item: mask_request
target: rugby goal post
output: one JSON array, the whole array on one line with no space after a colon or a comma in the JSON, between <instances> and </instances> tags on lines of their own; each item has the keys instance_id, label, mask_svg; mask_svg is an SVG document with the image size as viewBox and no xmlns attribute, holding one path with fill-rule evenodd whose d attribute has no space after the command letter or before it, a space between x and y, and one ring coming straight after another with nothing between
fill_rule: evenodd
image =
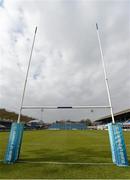
<instances>
[{"instance_id":1,"label":"rugby goal post","mask_svg":"<svg viewBox=\"0 0 130 180\"><path fill-rule=\"evenodd\" d=\"M28 64L25 80L23 90L19 112L17 123L13 123L12 126L11 130L8 144L5 157L5 163L13 163L18 160L20 152L20 146L21 148L23 129L23 125L20 121L22 110L23 109L80 109L99 108L109 108L111 113L112 121L108 126L110 140L112 155L113 164L114 163L119 166L128 166L128 162L125 144L124 141L123 132L122 134L122 129L119 124L116 124L114 118L112 105L111 98L110 90L107 76L106 69L104 61L104 57L101 44L101 40L100 38L98 24L96 23L97 36L98 38L99 46L101 55L102 65L104 73L104 77L106 86L107 93L109 105L107 106L23 106L24 99L25 95L26 86L27 84L29 71L31 63L32 56L35 40L36 35L37 31L37 26L35 29L32 46Z\"/></svg>"}]
</instances>

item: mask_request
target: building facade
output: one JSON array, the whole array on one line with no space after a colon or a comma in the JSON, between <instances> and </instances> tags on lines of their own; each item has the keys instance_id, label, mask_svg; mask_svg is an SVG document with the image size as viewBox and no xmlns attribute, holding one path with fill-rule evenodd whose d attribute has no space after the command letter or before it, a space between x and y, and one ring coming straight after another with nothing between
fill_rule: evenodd
<instances>
[{"instance_id":1,"label":"building facade","mask_svg":"<svg viewBox=\"0 0 130 180\"><path fill-rule=\"evenodd\" d=\"M57 130L85 130L86 128L86 123L82 122L73 122L59 121L60 122L55 122L51 124L50 125L48 129Z\"/></svg>"},{"instance_id":2,"label":"building facade","mask_svg":"<svg viewBox=\"0 0 130 180\"><path fill-rule=\"evenodd\" d=\"M115 123L116 122L123 123L130 120L130 109L126 109L126 110L121 111L114 114ZM111 115L110 115L103 117L95 121L94 122L95 125L104 125L109 123L113 121L112 120Z\"/></svg>"}]
</instances>

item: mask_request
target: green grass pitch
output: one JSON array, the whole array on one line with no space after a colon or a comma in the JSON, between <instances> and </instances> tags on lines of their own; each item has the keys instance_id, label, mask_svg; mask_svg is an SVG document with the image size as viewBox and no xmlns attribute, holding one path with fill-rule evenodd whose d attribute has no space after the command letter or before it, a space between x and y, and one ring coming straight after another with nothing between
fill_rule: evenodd
<instances>
[{"instance_id":1,"label":"green grass pitch","mask_svg":"<svg viewBox=\"0 0 130 180\"><path fill-rule=\"evenodd\" d=\"M7 165L0 161L0 179L8 178L16 179L20 178L24 179L31 178L62 179L66 178L73 179L109 179L130 179L130 167L118 167L112 164L110 148L109 144L108 131L93 131L89 130L77 131L65 130L67 131L58 130L60 131L48 130L38 130L36 131L25 131L24 134L21 152L20 159L21 162L16 163L12 165ZM9 133L5 132L0 132L0 159L3 160L6 147L8 139ZM127 152L130 161L130 132L124 132L125 140L127 147ZM74 164L63 164L70 162L76 163ZM52 162L60 162L61 164L50 163ZM80 162L81 164L75 164Z\"/></svg>"}]
</instances>

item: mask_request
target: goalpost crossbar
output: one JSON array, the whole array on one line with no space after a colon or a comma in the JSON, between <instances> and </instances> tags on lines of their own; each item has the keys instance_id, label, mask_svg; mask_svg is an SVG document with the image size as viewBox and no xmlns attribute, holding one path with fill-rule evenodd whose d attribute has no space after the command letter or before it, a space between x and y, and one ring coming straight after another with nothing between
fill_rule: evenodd
<instances>
[{"instance_id":1,"label":"goalpost crossbar","mask_svg":"<svg viewBox=\"0 0 130 180\"><path fill-rule=\"evenodd\" d=\"M112 108L109 106L22 106L22 109L89 109L104 108Z\"/></svg>"}]
</instances>

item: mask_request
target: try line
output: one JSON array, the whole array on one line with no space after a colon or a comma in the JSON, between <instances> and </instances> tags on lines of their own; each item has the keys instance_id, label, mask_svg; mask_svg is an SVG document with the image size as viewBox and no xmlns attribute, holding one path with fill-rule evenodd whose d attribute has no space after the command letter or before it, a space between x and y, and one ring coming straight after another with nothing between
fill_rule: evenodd
<instances>
[{"instance_id":1,"label":"try line","mask_svg":"<svg viewBox=\"0 0 130 180\"><path fill-rule=\"evenodd\" d=\"M29 161L19 160L18 163L23 163L38 164L48 164L63 165L113 165L113 163L104 163L98 162L94 163L80 162L59 162L51 161L53 162L49 161Z\"/></svg>"}]
</instances>

